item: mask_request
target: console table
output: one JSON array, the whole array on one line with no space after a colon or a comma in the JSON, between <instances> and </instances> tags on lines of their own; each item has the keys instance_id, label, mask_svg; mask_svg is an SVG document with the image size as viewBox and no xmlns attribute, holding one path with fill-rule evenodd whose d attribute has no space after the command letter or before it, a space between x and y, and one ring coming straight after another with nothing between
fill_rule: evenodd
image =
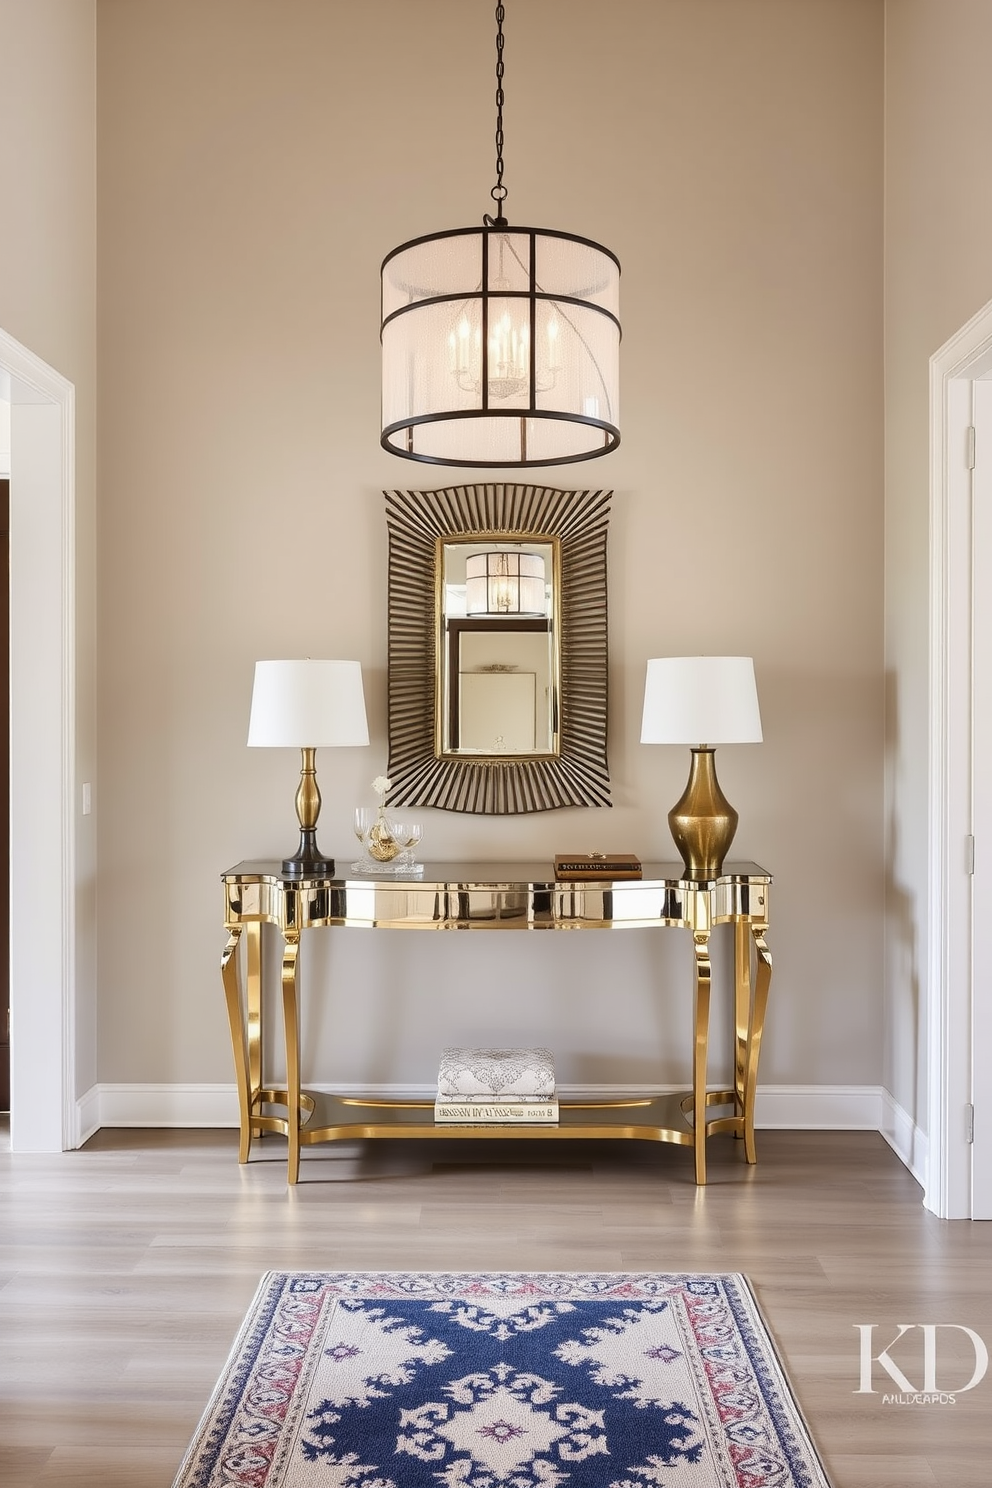
<instances>
[{"instance_id":1,"label":"console table","mask_svg":"<svg viewBox=\"0 0 992 1488\"><path fill-rule=\"evenodd\" d=\"M236 1072L240 1115L239 1162L248 1162L253 1137L272 1131L288 1136L288 1182L297 1183L302 1145L361 1138L645 1139L692 1147L697 1184L706 1183L706 1136L723 1131L742 1138L746 1162L755 1163L754 1108L759 1054L771 973L771 959L766 942L771 876L754 863L729 864L716 880L698 884L683 880L681 864L645 864L641 880L557 881L547 864L437 864L407 878L363 876L303 879L284 878L278 862L244 861L223 874L224 918L229 937L221 962ZM687 1094L589 1101L561 1101L558 1125L434 1125L432 1100L363 1100L340 1096L322 1097L327 1109L317 1113L317 1097L301 1089L298 960L302 933L320 927L453 931L554 931L682 928L692 933L694 948L694 1041L690 1090ZM710 1090L707 1085L712 926L729 922L735 929L734 1066L732 1083ZM263 973L262 926L272 926L282 937L281 987L286 1051L286 1087L273 1088L264 1079L263 1008L270 993Z\"/></svg>"}]
</instances>

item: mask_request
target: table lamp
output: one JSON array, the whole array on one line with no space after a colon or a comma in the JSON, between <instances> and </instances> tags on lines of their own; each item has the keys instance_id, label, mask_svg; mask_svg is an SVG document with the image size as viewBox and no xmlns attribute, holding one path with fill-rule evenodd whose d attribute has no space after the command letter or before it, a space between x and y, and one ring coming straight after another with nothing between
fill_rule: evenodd
<instances>
[{"instance_id":1,"label":"table lamp","mask_svg":"<svg viewBox=\"0 0 992 1488\"><path fill-rule=\"evenodd\" d=\"M363 746L369 743L360 663L354 660L268 660L256 661L247 744L253 747L298 747L303 754L300 781L295 800L300 832L298 853L282 862L284 877L328 876L334 873L334 861L321 855L316 842L316 825L321 803L315 768L316 748Z\"/></svg>"},{"instance_id":2,"label":"table lamp","mask_svg":"<svg viewBox=\"0 0 992 1488\"><path fill-rule=\"evenodd\" d=\"M761 742L762 734L752 657L697 656L656 658L648 661L640 742L691 745L691 766L686 790L668 815L671 831L684 863L687 881L708 881L718 877L738 826L738 813L725 798L717 780L714 745L728 743Z\"/></svg>"}]
</instances>

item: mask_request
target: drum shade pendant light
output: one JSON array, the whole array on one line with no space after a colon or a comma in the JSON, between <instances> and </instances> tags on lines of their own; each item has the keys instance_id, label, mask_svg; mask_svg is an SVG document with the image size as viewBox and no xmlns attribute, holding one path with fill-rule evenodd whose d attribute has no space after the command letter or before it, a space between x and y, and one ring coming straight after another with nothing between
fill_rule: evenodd
<instances>
[{"instance_id":1,"label":"drum shade pendant light","mask_svg":"<svg viewBox=\"0 0 992 1488\"><path fill-rule=\"evenodd\" d=\"M466 560L466 615L547 615L547 606L545 561L541 555L516 551L491 550L469 556Z\"/></svg>"},{"instance_id":2,"label":"drum shade pendant light","mask_svg":"<svg viewBox=\"0 0 992 1488\"><path fill-rule=\"evenodd\" d=\"M503 185L503 4L496 5L496 181L491 193L498 215L484 215L481 227L460 228L414 239L393 250L382 263L382 447L390 452L419 462L475 467L521 467L576 462L607 454L618 446L619 322L619 262L610 250L586 238L541 228L511 227L503 212L508 189Z\"/></svg>"}]
</instances>

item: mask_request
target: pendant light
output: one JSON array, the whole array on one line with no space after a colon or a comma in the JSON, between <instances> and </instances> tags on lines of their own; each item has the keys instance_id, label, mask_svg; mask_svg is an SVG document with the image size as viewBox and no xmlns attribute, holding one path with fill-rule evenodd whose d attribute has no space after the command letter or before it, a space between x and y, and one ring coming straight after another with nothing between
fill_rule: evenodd
<instances>
[{"instance_id":1,"label":"pendant light","mask_svg":"<svg viewBox=\"0 0 992 1488\"><path fill-rule=\"evenodd\" d=\"M503 616L524 615L543 616L547 614L546 571L544 558L540 554L523 552L515 549L510 551L494 549L471 555L466 559L466 612L468 616L484 615Z\"/></svg>"},{"instance_id":2,"label":"pendant light","mask_svg":"<svg viewBox=\"0 0 992 1488\"><path fill-rule=\"evenodd\" d=\"M427 463L473 467L519 467L571 463L610 453L619 444L618 407L620 325L618 315L620 265L613 252L584 237L540 228L511 227L504 214L503 107L504 4L496 5L496 181L491 193L498 215L484 215L481 227L461 228L417 238L393 250L382 263L382 448L402 457Z\"/></svg>"}]
</instances>

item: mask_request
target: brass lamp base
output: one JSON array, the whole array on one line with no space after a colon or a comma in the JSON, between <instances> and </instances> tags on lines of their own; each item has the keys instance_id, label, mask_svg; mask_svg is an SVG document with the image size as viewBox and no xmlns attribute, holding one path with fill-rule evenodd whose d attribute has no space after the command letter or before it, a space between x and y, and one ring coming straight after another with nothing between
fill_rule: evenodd
<instances>
[{"instance_id":1,"label":"brass lamp base","mask_svg":"<svg viewBox=\"0 0 992 1488\"><path fill-rule=\"evenodd\" d=\"M738 813L725 798L717 780L713 747L693 747L689 778L683 795L669 813L668 819L673 838L682 857L688 882L698 882L712 880L719 876L738 825Z\"/></svg>"},{"instance_id":2,"label":"brass lamp base","mask_svg":"<svg viewBox=\"0 0 992 1488\"><path fill-rule=\"evenodd\" d=\"M302 759L300 781L295 800L297 814L300 827L300 844L296 854L282 861L282 872L285 877L331 876L334 871L334 861L323 856L318 849L316 841L316 824L319 814L321 798L316 779L315 762L315 749L303 747L301 751Z\"/></svg>"}]
</instances>

